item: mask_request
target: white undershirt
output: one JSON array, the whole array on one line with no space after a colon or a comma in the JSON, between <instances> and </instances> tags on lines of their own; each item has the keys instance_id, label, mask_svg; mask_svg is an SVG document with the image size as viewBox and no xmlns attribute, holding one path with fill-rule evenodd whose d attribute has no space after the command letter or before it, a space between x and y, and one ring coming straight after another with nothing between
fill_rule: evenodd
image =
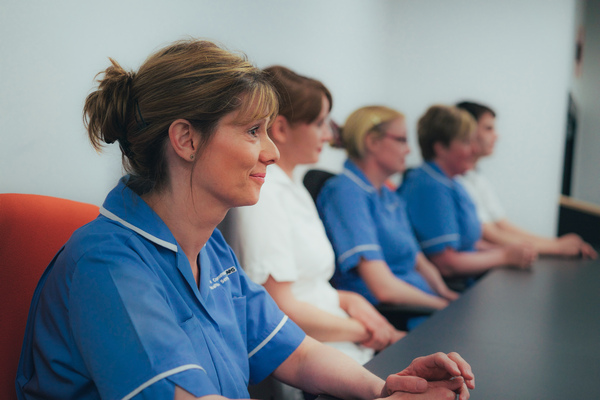
<instances>
[{"instance_id":1,"label":"white undershirt","mask_svg":"<svg viewBox=\"0 0 600 400\"><path fill-rule=\"evenodd\" d=\"M481 223L486 223L495 222L506 218L506 213L494 189L488 180L476 170L471 170L461 176L457 177L459 181L464 187L473 201L476 207L478 217Z\"/></svg>"}]
</instances>

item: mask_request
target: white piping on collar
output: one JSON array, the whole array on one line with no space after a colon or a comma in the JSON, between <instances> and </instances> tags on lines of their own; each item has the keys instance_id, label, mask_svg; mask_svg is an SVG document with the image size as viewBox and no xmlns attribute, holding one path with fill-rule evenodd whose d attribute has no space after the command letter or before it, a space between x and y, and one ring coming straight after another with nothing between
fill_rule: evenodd
<instances>
[{"instance_id":1,"label":"white piping on collar","mask_svg":"<svg viewBox=\"0 0 600 400\"><path fill-rule=\"evenodd\" d=\"M137 233L147 239L159 245L175 252L178 252L177 246L174 244L158 238L148 233L124 220L107 210L102 206L100 208L100 214L101 214L110 219L119 223Z\"/></svg>"},{"instance_id":2,"label":"white piping on collar","mask_svg":"<svg viewBox=\"0 0 600 400\"><path fill-rule=\"evenodd\" d=\"M429 165L425 163L425 164L422 165L423 170L434 179L439 182L450 188L453 188L452 181L448 178L435 170Z\"/></svg>"},{"instance_id":3,"label":"white piping on collar","mask_svg":"<svg viewBox=\"0 0 600 400\"><path fill-rule=\"evenodd\" d=\"M346 168L344 168L343 173L345 175L355 183L361 188L366 191L370 193L374 193L375 192L375 188L371 186L368 185L355 174L353 172Z\"/></svg>"},{"instance_id":4,"label":"white piping on collar","mask_svg":"<svg viewBox=\"0 0 600 400\"><path fill-rule=\"evenodd\" d=\"M187 364L189 365L184 365L170 370L162 373L158 375L147 381L141 385L122 399L123 400L127 400L131 399L148 387L157 382L167 377L187 370L194 369L198 369L203 371L206 373L205 369L198 365L192 364Z\"/></svg>"}]
</instances>

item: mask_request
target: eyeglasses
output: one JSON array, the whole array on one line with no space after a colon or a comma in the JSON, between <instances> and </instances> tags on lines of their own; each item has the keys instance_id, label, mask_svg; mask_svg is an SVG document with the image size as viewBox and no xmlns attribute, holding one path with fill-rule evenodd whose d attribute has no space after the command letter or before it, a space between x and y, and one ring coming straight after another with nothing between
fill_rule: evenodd
<instances>
[{"instance_id":1,"label":"eyeglasses","mask_svg":"<svg viewBox=\"0 0 600 400\"><path fill-rule=\"evenodd\" d=\"M385 134L384 136L396 141L399 143L403 144L407 144L407 137L402 137L394 136L389 134Z\"/></svg>"}]
</instances>

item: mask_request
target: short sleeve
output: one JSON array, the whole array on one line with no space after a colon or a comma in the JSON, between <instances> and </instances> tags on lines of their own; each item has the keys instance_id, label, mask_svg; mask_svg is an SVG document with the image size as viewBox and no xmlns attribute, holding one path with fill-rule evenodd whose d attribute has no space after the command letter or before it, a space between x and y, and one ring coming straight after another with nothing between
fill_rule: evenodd
<instances>
[{"instance_id":1,"label":"short sleeve","mask_svg":"<svg viewBox=\"0 0 600 400\"><path fill-rule=\"evenodd\" d=\"M255 384L261 381L269 375L291 355L305 338L305 333L290 319L279 308L263 287L253 282L242 274L245 298L247 335L248 339L248 357L250 365L250 383Z\"/></svg>"},{"instance_id":2,"label":"short sleeve","mask_svg":"<svg viewBox=\"0 0 600 400\"><path fill-rule=\"evenodd\" d=\"M407 207L407 213L415 234L423 253L427 255L439 253L448 247L455 249L460 248L460 232L456 214L454 210L454 201L450 190L446 190L442 184L423 182L417 185L411 184L401 190L401 195L405 199Z\"/></svg>"},{"instance_id":3,"label":"short sleeve","mask_svg":"<svg viewBox=\"0 0 600 400\"><path fill-rule=\"evenodd\" d=\"M342 272L346 272L356 267L359 263L361 258L368 260L385 260L384 255L378 238L376 225L371 214L368 193L359 187L346 186L342 180L345 176L338 176L327 182L317 198L317 207L329 238L335 251L337 265Z\"/></svg>"},{"instance_id":4,"label":"short sleeve","mask_svg":"<svg viewBox=\"0 0 600 400\"><path fill-rule=\"evenodd\" d=\"M162 287L133 250L124 246L112 246L108 243L99 248L88 252L77 262L78 266L72 277L69 302L69 320L75 344L102 398L155 398L162 398L166 395L173 395L175 384L197 396L220 393L207 376L201 361L184 330L187 320L177 320L169 305ZM109 252L113 260L119 260L112 263L102 256Z\"/></svg>"},{"instance_id":5,"label":"short sleeve","mask_svg":"<svg viewBox=\"0 0 600 400\"><path fill-rule=\"evenodd\" d=\"M252 206L235 209L230 211L231 224L232 246L240 261L242 267L253 281L260 284L264 284L270 275L279 282L295 282L298 278L297 267L294 262L294 245L291 230L290 216L286 213L283 203L285 199L277 195L277 182L268 182L262 190L258 203Z\"/></svg>"}]
</instances>

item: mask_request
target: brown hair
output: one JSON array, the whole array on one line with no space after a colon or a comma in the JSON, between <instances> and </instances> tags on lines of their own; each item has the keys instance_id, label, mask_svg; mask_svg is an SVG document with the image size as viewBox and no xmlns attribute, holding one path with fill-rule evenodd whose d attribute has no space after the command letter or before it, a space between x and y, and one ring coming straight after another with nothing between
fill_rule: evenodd
<instances>
[{"instance_id":1,"label":"brown hair","mask_svg":"<svg viewBox=\"0 0 600 400\"><path fill-rule=\"evenodd\" d=\"M344 126L341 130L342 143L349 157L354 160L361 160L365 155L365 139L370 132L378 137L383 137L390 122L400 118L404 120L404 115L396 110L383 106L366 106L356 110L347 118Z\"/></svg>"},{"instance_id":2,"label":"brown hair","mask_svg":"<svg viewBox=\"0 0 600 400\"><path fill-rule=\"evenodd\" d=\"M206 146L212 137L220 120L226 115L234 111L239 111L240 123L277 115L277 97L265 73L249 63L245 56L233 54L208 41L190 39L176 42L152 54L143 64L137 73L125 71L116 61L110 59L112 65L105 70L96 90L87 96L84 108L84 122L92 145L99 151L104 143L109 144L118 141L123 154L124 169L131 175L128 185L139 195L162 189L168 180L164 147L168 140L168 129L172 122L179 118L188 120L202 135L199 152Z\"/></svg>"},{"instance_id":3,"label":"brown hair","mask_svg":"<svg viewBox=\"0 0 600 400\"><path fill-rule=\"evenodd\" d=\"M290 124L301 122L306 123L311 123L316 120L321 111L322 105L322 98L323 94L329 100L329 112L332 107L332 96L330 92L320 81L299 75L287 68L282 66L272 66L265 69L265 72L269 75L270 79L278 94L279 102L279 114L285 117Z\"/></svg>"},{"instance_id":4,"label":"brown hair","mask_svg":"<svg viewBox=\"0 0 600 400\"><path fill-rule=\"evenodd\" d=\"M453 106L435 105L429 108L419 120L417 126L418 137L421 153L424 160L431 160L435 158L434 144L439 142L445 147L449 147L451 142L456 139L461 140L468 139L476 129L476 123L473 117L466 111Z\"/></svg>"}]
</instances>

